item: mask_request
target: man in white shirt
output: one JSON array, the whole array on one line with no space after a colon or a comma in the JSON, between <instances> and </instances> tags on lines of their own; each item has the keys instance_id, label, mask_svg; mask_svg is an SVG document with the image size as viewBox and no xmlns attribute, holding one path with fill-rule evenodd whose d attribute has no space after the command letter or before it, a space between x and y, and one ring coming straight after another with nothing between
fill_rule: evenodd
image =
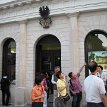
<instances>
[{"instance_id":1,"label":"man in white shirt","mask_svg":"<svg viewBox=\"0 0 107 107\"><path fill-rule=\"evenodd\" d=\"M105 84L106 82L106 73L103 72L103 67L100 65L98 65L97 70L98 68L98 72L96 74L97 77L101 78L104 82Z\"/></svg>"},{"instance_id":2,"label":"man in white shirt","mask_svg":"<svg viewBox=\"0 0 107 107\"><path fill-rule=\"evenodd\" d=\"M53 93L54 91L53 95L54 93L53 98L53 107L55 107L55 99L56 99L58 95L57 86L56 84L58 79L56 76L56 74L59 70L60 72L60 67L58 66L57 65L54 69L54 75L53 73L51 81L53 85Z\"/></svg>"},{"instance_id":3,"label":"man in white shirt","mask_svg":"<svg viewBox=\"0 0 107 107\"><path fill-rule=\"evenodd\" d=\"M106 93L104 84L103 80L96 76L97 70L98 70L97 67L98 67L97 63L93 61L94 62L90 62L88 65L88 67L91 73L92 74L88 76L84 81L84 88L86 96L87 106L88 107L107 107L107 96L105 96L105 92Z\"/></svg>"}]
</instances>

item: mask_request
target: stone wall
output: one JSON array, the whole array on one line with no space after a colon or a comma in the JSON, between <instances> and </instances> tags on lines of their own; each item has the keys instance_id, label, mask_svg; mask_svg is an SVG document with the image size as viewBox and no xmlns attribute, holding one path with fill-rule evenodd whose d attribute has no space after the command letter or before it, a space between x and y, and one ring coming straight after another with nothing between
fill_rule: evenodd
<instances>
[{"instance_id":1,"label":"stone wall","mask_svg":"<svg viewBox=\"0 0 107 107\"><path fill-rule=\"evenodd\" d=\"M107 25L106 21L107 17L107 10L100 10L100 8L103 9L107 6L105 0L104 0L100 3L96 3L99 1L94 1L94 2L91 0L92 4L87 4L86 6L86 2L81 0L77 0L74 2L70 0L62 0L60 3L59 0L51 1L42 2L42 5L49 5L49 6L51 10L52 24L49 29L43 29L43 28L39 23L39 17L38 10L40 6L40 4L39 3L29 4L13 8L7 9L9 10L3 9L5 10L0 11L0 60L0 77L1 79L2 71L2 50L4 42L9 38L13 38L15 40L16 44L16 85L13 87L11 87L11 94L14 90L15 91L12 98L12 103L15 103L15 105L23 105L27 103L31 103L31 90L33 86L35 70L35 60L36 52L35 54L36 49L36 45L40 39L41 38L48 34L50 34L56 36L59 40L61 44L61 62L62 70L66 75L70 72L78 72L79 68L83 65L85 61L84 44L85 39L88 33L93 30L98 29L107 32ZM83 81L85 78L85 70L83 70L83 71L80 78L83 86ZM86 104L85 103L85 97L84 97L83 97L83 101L82 105ZM83 96L85 95L83 91ZM94 9L96 8L96 12ZM90 10L94 10L94 11L90 11ZM94 7L95 4L96 7Z\"/></svg>"}]
</instances>

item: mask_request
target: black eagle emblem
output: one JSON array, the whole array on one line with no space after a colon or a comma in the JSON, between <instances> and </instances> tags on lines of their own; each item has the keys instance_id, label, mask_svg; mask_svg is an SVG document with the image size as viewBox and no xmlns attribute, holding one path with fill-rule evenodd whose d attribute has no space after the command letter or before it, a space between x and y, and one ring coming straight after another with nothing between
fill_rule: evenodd
<instances>
[{"instance_id":1,"label":"black eagle emblem","mask_svg":"<svg viewBox=\"0 0 107 107\"><path fill-rule=\"evenodd\" d=\"M45 18L49 17L50 11L47 5L46 7L44 6L39 8L39 13L42 18L47 19Z\"/></svg>"}]
</instances>

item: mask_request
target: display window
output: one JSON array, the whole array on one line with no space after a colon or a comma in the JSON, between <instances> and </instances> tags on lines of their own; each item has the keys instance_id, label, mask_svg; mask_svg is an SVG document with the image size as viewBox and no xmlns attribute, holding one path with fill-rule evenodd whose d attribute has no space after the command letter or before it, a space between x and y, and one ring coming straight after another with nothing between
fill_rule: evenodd
<instances>
[{"instance_id":1,"label":"display window","mask_svg":"<svg viewBox=\"0 0 107 107\"><path fill-rule=\"evenodd\" d=\"M102 66L103 68L103 72L106 76L107 79L107 36L106 32L98 30L94 30L96 31L91 31L87 36L85 40L85 59L88 64L89 62L93 61L97 62L97 64ZM87 77L90 73L86 67L86 75Z\"/></svg>"}]
</instances>

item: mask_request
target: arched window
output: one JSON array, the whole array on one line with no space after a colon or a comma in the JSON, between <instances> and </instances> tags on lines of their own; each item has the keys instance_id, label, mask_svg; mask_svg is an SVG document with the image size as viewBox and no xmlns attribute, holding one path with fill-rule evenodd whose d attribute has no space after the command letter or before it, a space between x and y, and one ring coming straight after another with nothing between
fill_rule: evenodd
<instances>
[{"instance_id":1,"label":"arched window","mask_svg":"<svg viewBox=\"0 0 107 107\"><path fill-rule=\"evenodd\" d=\"M2 75L7 75L11 81L14 80L15 80L15 73L16 69L15 71L16 61L16 45L15 41L11 38L7 39L9 40L6 40L3 46L3 64L2 71Z\"/></svg>"},{"instance_id":2,"label":"arched window","mask_svg":"<svg viewBox=\"0 0 107 107\"><path fill-rule=\"evenodd\" d=\"M98 64L103 66L104 70L104 72L107 72L107 35L104 31L96 30L95 31L91 31L87 36L85 40L85 59L87 63L91 61L96 61ZM90 75L89 74L88 70L86 70L86 76Z\"/></svg>"}]
</instances>

